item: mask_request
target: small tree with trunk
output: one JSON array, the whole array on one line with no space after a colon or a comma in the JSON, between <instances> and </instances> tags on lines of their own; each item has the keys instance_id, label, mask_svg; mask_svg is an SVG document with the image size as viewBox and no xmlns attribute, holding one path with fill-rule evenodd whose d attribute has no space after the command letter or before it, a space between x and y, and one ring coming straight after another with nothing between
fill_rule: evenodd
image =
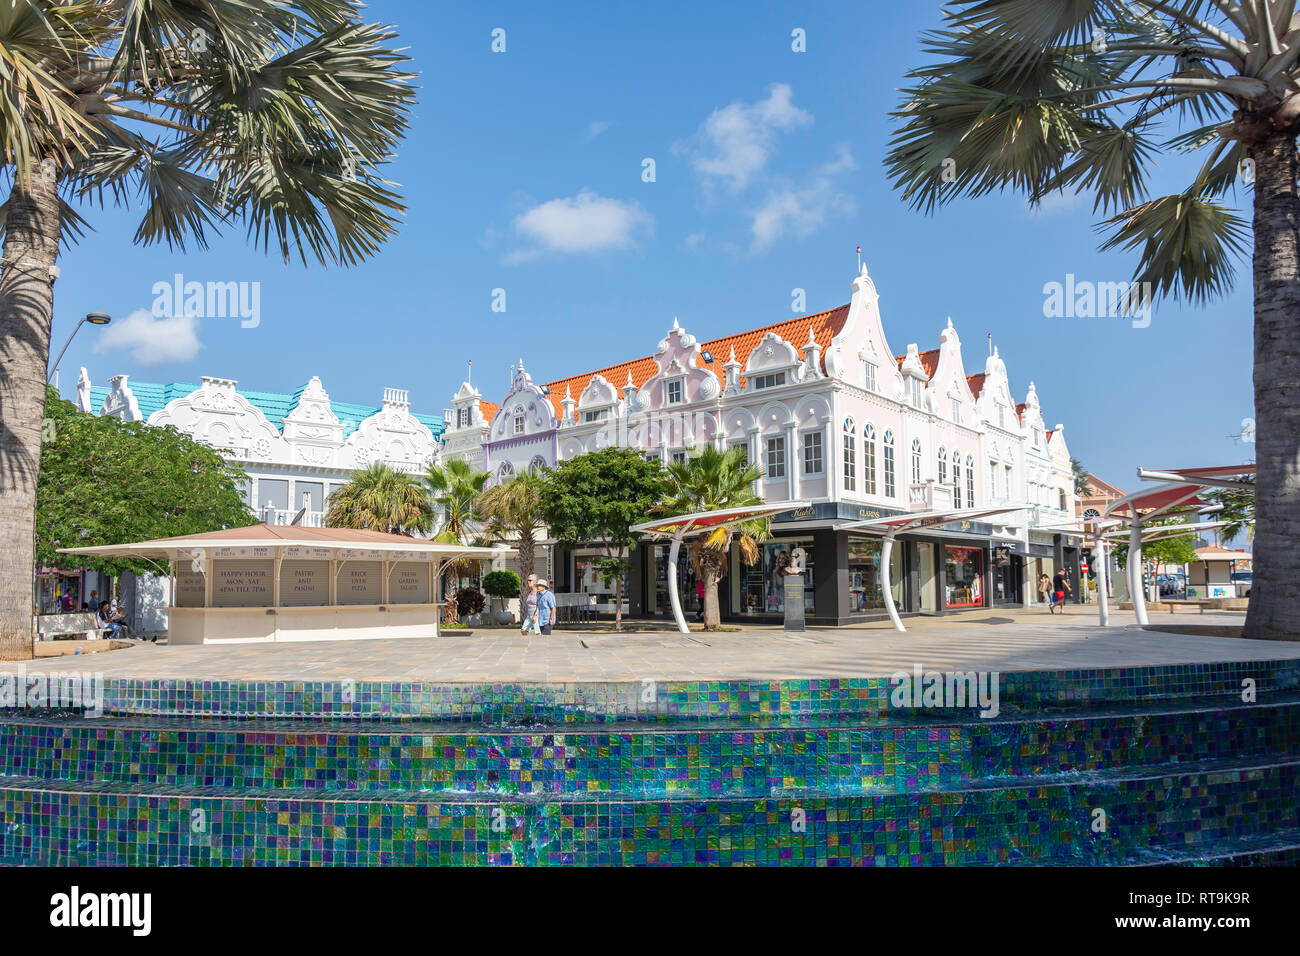
<instances>
[{"instance_id":1,"label":"small tree with trunk","mask_svg":"<svg viewBox=\"0 0 1300 956\"><path fill-rule=\"evenodd\" d=\"M640 536L630 530L632 526L643 521L663 496L663 467L660 461L634 449L610 447L565 461L550 472L542 492L542 512L553 537L566 548L598 543L604 553L598 570L603 578L614 577L615 629L621 630L624 573L629 565L628 553Z\"/></svg>"}]
</instances>

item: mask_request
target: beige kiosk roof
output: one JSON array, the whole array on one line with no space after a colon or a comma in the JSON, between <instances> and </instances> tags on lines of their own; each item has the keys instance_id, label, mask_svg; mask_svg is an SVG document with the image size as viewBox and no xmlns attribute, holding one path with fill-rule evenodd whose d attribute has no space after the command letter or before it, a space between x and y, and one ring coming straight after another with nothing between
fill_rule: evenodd
<instances>
[{"instance_id":1,"label":"beige kiosk roof","mask_svg":"<svg viewBox=\"0 0 1300 956\"><path fill-rule=\"evenodd\" d=\"M440 542L367 530L258 524L246 527L139 542L77 548L59 548L60 553L113 557L126 556L158 556L170 558L178 552L224 548L266 547L275 548L301 547L352 550L415 552L434 558L490 559L517 553L512 549L501 547L478 547Z\"/></svg>"}]
</instances>

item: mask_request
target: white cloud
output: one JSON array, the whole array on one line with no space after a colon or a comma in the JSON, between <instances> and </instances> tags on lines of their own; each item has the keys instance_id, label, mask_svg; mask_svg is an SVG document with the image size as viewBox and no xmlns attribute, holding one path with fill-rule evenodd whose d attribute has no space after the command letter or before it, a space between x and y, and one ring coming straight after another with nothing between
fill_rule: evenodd
<instances>
[{"instance_id":1,"label":"white cloud","mask_svg":"<svg viewBox=\"0 0 1300 956\"><path fill-rule=\"evenodd\" d=\"M686 236L684 240L684 247L688 250L693 251L697 249L704 243L707 235L703 232L695 232Z\"/></svg>"},{"instance_id":2,"label":"white cloud","mask_svg":"<svg viewBox=\"0 0 1300 956\"><path fill-rule=\"evenodd\" d=\"M708 181L722 181L734 192L741 190L765 167L773 151L777 134L812 124L812 114L793 105L791 87L787 84L775 84L770 87L767 98L751 104L738 101L713 111L690 140L673 145L674 154L689 156L693 167Z\"/></svg>"},{"instance_id":3,"label":"white cloud","mask_svg":"<svg viewBox=\"0 0 1300 956\"><path fill-rule=\"evenodd\" d=\"M839 215L851 215L855 210L852 198L836 186L835 177L858 167L847 147L840 146L836 158L816 170L809 185L800 188L786 183L773 188L762 203L752 214L751 228L754 251L764 251L785 235L790 234L798 238L805 238L815 232L829 219Z\"/></svg>"},{"instance_id":4,"label":"white cloud","mask_svg":"<svg viewBox=\"0 0 1300 956\"><path fill-rule=\"evenodd\" d=\"M567 253L594 253L631 246L639 235L653 231L653 219L634 201L621 201L601 196L585 188L575 196L558 198L536 205L515 218L513 225L517 234L531 242L532 246L509 253L505 259L509 263L528 261L546 252Z\"/></svg>"},{"instance_id":5,"label":"white cloud","mask_svg":"<svg viewBox=\"0 0 1300 956\"><path fill-rule=\"evenodd\" d=\"M148 310L139 309L122 319L114 321L100 332L92 350L97 353L127 351L134 362L143 365L156 365L190 361L202 347L197 333L199 320L192 316L181 316L157 318Z\"/></svg>"},{"instance_id":6,"label":"white cloud","mask_svg":"<svg viewBox=\"0 0 1300 956\"><path fill-rule=\"evenodd\" d=\"M603 133L612 125L612 121L592 121L589 125L588 131L591 138L595 138Z\"/></svg>"}]
</instances>

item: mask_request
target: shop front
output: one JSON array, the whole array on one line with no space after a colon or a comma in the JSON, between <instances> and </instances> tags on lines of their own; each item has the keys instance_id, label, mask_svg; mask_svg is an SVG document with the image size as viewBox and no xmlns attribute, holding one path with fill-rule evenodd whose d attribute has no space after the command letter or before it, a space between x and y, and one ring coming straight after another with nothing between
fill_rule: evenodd
<instances>
[{"instance_id":1,"label":"shop front","mask_svg":"<svg viewBox=\"0 0 1300 956\"><path fill-rule=\"evenodd\" d=\"M739 616L745 618L783 618L785 609L784 581L795 549L801 548L805 551L806 580L809 584L804 591L804 611L809 618L815 615L815 589L811 585L815 578L816 547L812 538L782 538L759 543L759 560L752 565L740 567L740 574L733 574L731 590L732 606L737 608ZM738 548L733 548L732 563L739 560Z\"/></svg>"},{"instance_id":2,"label":"shop front","mask_svg":"<svg viewBox=\"0 0 1300 956\"><path fill-rule=\"evenodd\" d=\"M1024 592L1025 586L1026 556L1018 552L1012 544L999 544L993 546L990 553L992 598L992 607L1016 607L1023 606L1025 602Z\"/></svg>"},{"instance_id":3,"label":"shop front","mask_svg":"<svg viewBox=\"0 0 1300 956\"><path fill-rule=\"evenodd\" d=\"M984 583L984 552L982 548L964 545L944 545L944 582L945 608L949 610L960 610L987 606L987 594Z\"/></svg>"}]
</instances>

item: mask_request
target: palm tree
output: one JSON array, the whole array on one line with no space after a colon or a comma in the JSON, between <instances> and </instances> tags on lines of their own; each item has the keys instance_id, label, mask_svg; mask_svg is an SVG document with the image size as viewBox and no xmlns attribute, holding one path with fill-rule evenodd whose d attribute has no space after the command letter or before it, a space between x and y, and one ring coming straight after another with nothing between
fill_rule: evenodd
<instances>
[{"instance_id":1,"label":"palm tree","mask_svg":"<svg viewBox=\"0 0 1300 956\"><path fill-rule=\"evenodd\" d=\"M366 529L410 536L428 531L432 527L434 512L425 489L414 476L394 470L384 463L376 463L354 475L347 483L331 494L325 522L327 527L338 528Z\"/></svg>"},{"instance_id":2,"label":"palm tree","mask_svg":"<svg viewBox=\"0 0 1300 956\"><path fill-rule=\"evenodd\" d=\"M426 492L433 503L442 511L443 521L440 531L434 536L434 540L454 544L468 544L475 533L477 524L483 519L476 505L490 476L487 472L476 472L464 460L452 459L444 466L430 464L425 477ZM445 604L444 619L448 624L456 624L459 619L453 588L455 580L462 574L473 570L473 563L458 563L448 567L444 573L443 590Z\"/></svg>"},{"instance_id":3,"label":"palm tree","mask_svg":"<svg viewBox=\"0 0 1300 956\"><path fill-rule=\"evenodd\" d=\"M762 477L761 472L748 462L746 450L737 446L722 452L712 445L706 445L691 454L686 461L673 460L666 468L666 500L659 510L668 515L688 514L765 504L764 500L753 492L754 483ZM769 520L761 517L736 526L720 527L691 542L692 563L704 584L704 630L716 630L720 625L718 583L727 570L729 553L733 541L738 544L741 559L747 566L759 560L758 543L769 536Z\"/></svg>"},{"instance_id":4,"label":"palm tree","mask_svg":"<svg viewBox=\"0 0 1300 956\"><path fill-rule=\"evenodd\" d=\"M1255 416L1257 424L1257 570L1263 587L1253 589L1245 627L1248 638L1295 639L1300 627L1300 406L1290 385L1300 379L1300 200L1296 135L1300 127L1300 21L1294 0L956 0L945 5L946 28L927 35L927 50L937 61L913 71L886 166L907 201L927 211L954 198L1008 189L1024 192L1033 202L1057 190L1092 191L1107 235L1101 248L1137 250L1137 265L1120 313L1149 306L1153 294L1203 303L1228 291L1253 226ZM1183 193L1148 197L1145 178L1164 152L1201 154L1197 171ZM1239 185L1253 193L1250 223L1219 200Z\"/></svg>"},{"instance_id":5,"label":"palm tree","mask_svg":"<svg viewBox=\"0 0 1300 956\"><path fill-rule=\"evenodd\" d=\"M0 9L0 165L13 183L0 212L4 236L0 288L0 521L6 544L0 551L0 656L30 650L33 527L56 266L60 245L73 242L89 227L85 214L97 204L137 205L143 213L133 241L202 248L223 225L244 229L254 245L326 264L354 264L374 253L394 232L403 210L401 199L376 172L401 141L413 95L403 56L386 47L395 32L356 21L362 5L351 0L206 0L200 3L129 0L12 0Z\"/></svg>"},{"instance_id":6,"label":"palm tree","mask_svg":"<svg viewBox=\"0 0 1300 956\"><path fill-rule=\"evenodd\" d=\"M488 535L497 540L509 538L518 550L522 575L521 599L526 598L526 580L534 572L537 535L546 527L541 512L541 498L544 479L536 473L526 471L505 482L494 485L483 492L477 503L477 509L488 525Z\"/></svg>"}]
</instances>

